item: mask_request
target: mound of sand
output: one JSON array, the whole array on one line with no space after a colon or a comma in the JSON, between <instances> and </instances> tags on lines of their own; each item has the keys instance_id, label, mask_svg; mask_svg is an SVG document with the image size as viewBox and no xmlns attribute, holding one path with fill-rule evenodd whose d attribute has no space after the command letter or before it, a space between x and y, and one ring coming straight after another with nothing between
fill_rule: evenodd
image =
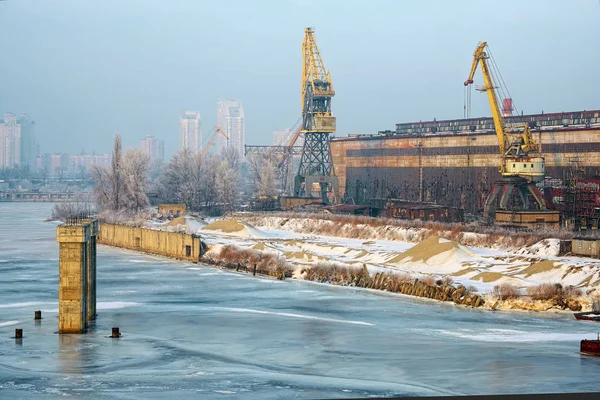
<instances>
[{"instance_id":1,"label":"mound of sand","mask_svg":"<svg viewBox=\"0 0 600 400\"><path fill-rule=\"evenodd\" d=\"M387 262L391 263L412 262L416 262L420 261L425 262L439 255L447 252L460 253L464 252L466 257L467 254L459 244L455 242L435 236L430 236L430 237L402 253L394 257Z\"/></svg>"},{"instance_id":2,"label":"mound of sand","mask_svg":"<svg viewBox=\"0 0 600 400\"><path fill-rule=\"evenodd\" d=\"M532 264L528 267L522 270L520 274L524 274L526 278L532 275L536 274L550 271L554 269L560 269L560 266L556 266L554 261L548 260L537 262Z\"/></svg>"},{"instance_id":3,"label":"mound of sand","mask_svg":"<svg viewBox=\"0 0 600 400\"><path fill-rule=\"evenodd\" d=\"M179 225L186 225L186 219L183 217L176 217L167 224L168 226L175 227Z\"/></svg>"},{"instance_id":4,"label":"mound of sand","mask_svg":"<svg viewBox=\"0 0 600 400\"><path fill-rule=\"evenodd\" d=\"M230 219L223 219L211 223L201 228L201 230L207 231L218 232L227 236L232 236L244 238L268 238L268 235L256 228L242 221Z\"/></svg>"},{"instance_id":5,"label":"mound of sand","mask_svg":"<svg viewBox=\"0 0 600 400\"><path fill-rule=\"evenodd\" d=\"M236 220L227 219L223 220L216 221L207 225L202 228L202 230L206 230L219 231L226 233L231 233L243 231L245 227L244 224Z\"/></svg>"}]
</instances>

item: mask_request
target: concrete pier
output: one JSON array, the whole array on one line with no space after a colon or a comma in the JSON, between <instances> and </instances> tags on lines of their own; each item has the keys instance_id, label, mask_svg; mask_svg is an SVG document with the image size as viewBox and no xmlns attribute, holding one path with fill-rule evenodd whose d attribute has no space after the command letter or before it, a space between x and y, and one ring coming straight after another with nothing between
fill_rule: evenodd
<instances>
[{"instance_id":1,"label":"concrete pier","mask_svg":"<svg viewBox=\"0 0 600 400\"><path fill-rule=\"evenodd\" d=\"M88 321L96 320L96 250L98 231L98 220L86 220L82 222L89 224L90 230L90 237L88 243L88 248L87 253L88 257L87 268L87 317Z\"/></svg>"},{"instance_id":2,"label":"concrete pier","mask_svg":"<svg viewBox=\"0 0 600 400\"><path fill-rule=\"evenodd\" d=\"M95 318L96 308L95 296L96 292L95 282L96 268L96 250L97 220L80 220L76 222L70 222L57 227L57 242L59 242L59 333L86 333L89 321Z\"/></svg>"}]
</instances>

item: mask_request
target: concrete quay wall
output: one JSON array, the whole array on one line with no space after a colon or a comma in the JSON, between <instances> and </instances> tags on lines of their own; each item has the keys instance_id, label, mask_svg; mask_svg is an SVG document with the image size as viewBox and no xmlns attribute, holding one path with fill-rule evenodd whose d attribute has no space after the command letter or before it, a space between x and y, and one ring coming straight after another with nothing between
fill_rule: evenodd
<instances>
[{"instance_id":1,"label":"concrete quay wall","mask_svg":"<svg viewBox=\"0 0 600 400\"><path fill-rule=\"evenodd\" d=\"M99 223L98 243L106 245L154 254L187 261L198 262L202 254L202 244L199 236L192 234L177 233L150 229L111 224Z\"/></svg>"}]
</instances>

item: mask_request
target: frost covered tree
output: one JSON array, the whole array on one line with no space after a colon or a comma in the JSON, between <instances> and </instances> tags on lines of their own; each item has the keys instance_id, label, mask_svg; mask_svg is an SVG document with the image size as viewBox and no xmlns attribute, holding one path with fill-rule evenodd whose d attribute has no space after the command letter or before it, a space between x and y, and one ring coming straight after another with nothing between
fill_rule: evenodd
<instances>
[{"instance_id":1,"label":"frost covered tree","mask_svg":"<svg viewBox=\"0 0 600 400\"><path fill-rule=\"evenodd\" d=\"M239 184L239 172L230 166L226 157L220 163L217 169L215 185L217 197L222 209L227 212L233 210L238 205L240 191Z\"/></svg>"},{"instance_id":2,"label":"frost covered tree","mask_svg":"<svg viewBox=\"0 0 600 400\"><path fill-rule=\"evenodd\" d=\"M191 150L186 148L179 151L173 156L165 168L162 174L159 178L159 196L164 201L175 203L182 203L191 208L193 207L194 189L194 179L196 164L194 155Z\"/></svg>"},{"instance_id":3,"label":"frost covered tree","mask_svg":"<svg viewBox=\"0 0 600 400\"><path fill-rule=\"evenodd\" d=\"M95 200L100 209L111 211L138 211L149 203L146 194L148 187L148 175L149 161L147 157L138 150L130 151L123 157L120 135L115 135L112 159L110 167L96 165L91 168L90 174L95 184L94 193Z\"/></svg>"},{"instance_id":4,"label":"frost covered tree","mask_svg":"<svg viewBox=\"0 0 600 400\"><path fill-rule=\"evenodd\" d=\"M147 193L149 185L149 167L150 161L148 155L143 153L140 149L134 149L127 152L123 158L121 167L125 190L126 208L130 210L138 211L149 204Z\"/></svg>"},{"instance_id":5,"label":"frost covered tree","mask_svg":"<svg viewBox=\"0 0 600 400\"><path fill-rule=\"evenodd\" d=\"M262 196L272 196L276 194L277 174L275 164L275 158L273 155L265 154L253 154L248 157L248 166L250 170L250 175L253 182L253 188L255 193Z\"/></svg>"}]
</instances>

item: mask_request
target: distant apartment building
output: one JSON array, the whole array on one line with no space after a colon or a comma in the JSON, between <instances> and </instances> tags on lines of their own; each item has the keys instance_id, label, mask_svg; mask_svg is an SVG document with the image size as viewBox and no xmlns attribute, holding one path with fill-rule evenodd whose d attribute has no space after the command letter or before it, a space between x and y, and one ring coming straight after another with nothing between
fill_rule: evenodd
<instances>
[{"instance_id":1,"label":"distant apartment building","mask_svg":"<svg viewBox=\"0 0 600 400\"><path fill-rule=\"evenodd\" d=\"M232 146L240 156L240 160L244 159L245 132L244 119L244 111L240 102L236 100L219 99L217 106L217 125L227 134L228 138L219 135L218 147L219 153L223 154L224 149L228 146Z\"/></svg>"},{"instance_id":2,"label":"distant apartment building","mask_svg":"<svg viewBox=\"0 0 600 400\"><path fill-rule=\"evenodd\" d=\"M89 172L92 166L96 165L104 167L109 167L111 163L112 156L108 153L102 154L84 154L72 155L68 156L68 168L70 173L77 173L82 171Z\"/></svg>"},{"instance_id":3,"label":"distant apartment building","mask_svg":"<svg viewBox=\"0 0 600 400\"><path fill-rule=\"evenodd\" d=\"M20 164L21 158L20 160L21 152L20 154L21 138L21 127L18 123L17 117L14 114L8 113L4 115L4 119L0 123L0 167L11 168Z\"/></svg>"},{"instance_id":4,"label":"distant apartment building","mask_svg":"<svg viewBox=\"0 0 600 400\"><path fill-rule=\"evenodd\" d=\"M58 153L53 154L42 154L36 157L36 169L39 173L48 177L55 177L61 174L68 176L77 176L83 173L88 173L93 165L97 165L105 167L109 167L111 163L111 154L107 153L103 154L84 154L70 155Z\"/></svg>"},{"instance_id":5,"label":"distant apartment building","mask_svg":"<svg viewBox=\"0 0 600 400\"><path fill-rule=\"evenodd\" d=\"M35 169L36 163L36 158L38 154L38 147L35 134L35 123L30 116L24 114L19 118L18 123L21 127L20 162L21 166L29 168L32 173Z\"/></svg>"},{"instance_id":6,"label":"distant apartment building","mask_svg":"<svg viewBox=\"0 0 600 400\"><path fill-rule=\"evenodd\" d=\"M69 156L64 153L55 153L50 155L50 175L58 176L59 175L64 174L68 171L69 165Z\"/></svg>"},{"instance_id":7,"label":"distant apartment building","mask_svg":"<svg viewBox=\"0 0 600 400\"><path fill-rule=\"evenodd\" d=\"M186 111L180 114L180 149L188 148L195 153L201 152L202 148L202 139L201 120L200 113L196 111Z\"/></svg>"},{"instance_id":8,"label":"distant apartment building","mask_svg":"<svg viewBox=\"0 0 600 400\"><path fill-rule=\"evenodd\" d=\"M148 135L141 141L140 145L141 151L149 157L151 163L158 162L164 162L164 141L157 139L152 136Z\"/></svg>"},{"instance_id":9,"label":"distant apartment building","mask_svg":"<svg viewBox=\"0 0 600 400\"><path fill-rule=\"evenodd\" d=\"M3 119L0 119L0 167L7 168L14 168L16 165L29 167L32 172L35 168L35 158L37 155L38 147L36 143L34 128L35 124L28 115L24 114L18 118L13 113L6 113Z\"/></svg>"}]
</instances>

